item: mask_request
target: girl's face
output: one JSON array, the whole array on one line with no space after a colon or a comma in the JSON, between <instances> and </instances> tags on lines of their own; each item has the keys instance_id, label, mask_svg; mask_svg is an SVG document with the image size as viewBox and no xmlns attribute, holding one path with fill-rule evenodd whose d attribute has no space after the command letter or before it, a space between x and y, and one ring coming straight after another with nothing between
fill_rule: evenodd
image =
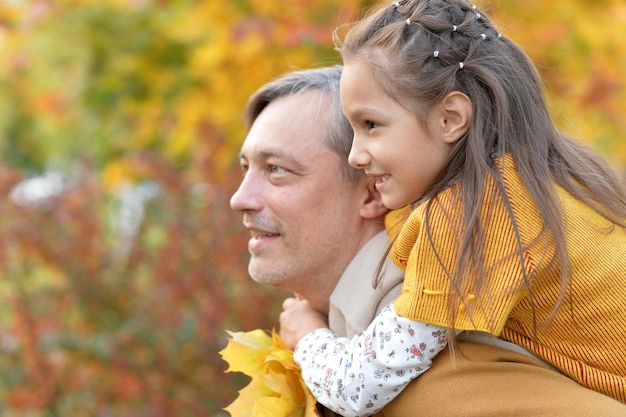
<instances>
[{"instance_id":1,"label":"girl's face","mask_svg":"<svg viewBox=\"0 0 626 417\"><path fill-rule=\"evenodd\" d=\"M446 164L454 148L443 139L444 120L437 116L438 112L429 109L426 123L421 123L417 116L384 91L374 80L373 74L369 65L359 60L351 60L344 63L340 89L342 105L344 113L354 129L354 138L348 161L355 168L364 169L367 175L375 178L376 187L381 194L383 203L390 209L395 209L417 201L434 182Z\"/></svg>"}]
</instances>

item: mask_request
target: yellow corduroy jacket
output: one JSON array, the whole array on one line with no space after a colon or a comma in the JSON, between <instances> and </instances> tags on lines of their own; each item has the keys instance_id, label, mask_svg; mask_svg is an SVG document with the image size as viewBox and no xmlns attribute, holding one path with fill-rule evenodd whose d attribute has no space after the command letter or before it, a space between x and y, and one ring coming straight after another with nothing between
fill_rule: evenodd
<instances>
[{"instance_id":1,"label":"yellow corduroy jacket","mask_svg":"<svg viewBox=\"0 0 626 417\"><path fill-rule=\"evenodd\" d=\"M493 178L487 178L485 198L480 214L485 233L485 264L488 285L481 289L473 288L471 282L463 289L458 307L453 310L448 302L452 291L449 275L454 268L458 247L458 203L459 187L453 187L440 194L430 210L429 217L432 245L424 224L426 203L413 210L403 224L391 251L392 259L406 271L402 295L393 303L398 314L419 321L445 326L452 326L451 311L454 311L454 327L459 330L485 331L525 348L583 385L626 403L626 252L626 230L612 224L564 190L557 187L564 217L564 230L570 265L571 277L563 302L550 321L561 290L561 265L548 261L555 252L555 245L544 234L542 218L516 171L511 157L502 157L500 173L517 222L522 243L524 264L520 263L519 247L511 221L502 198L496 190ZM387 216L390 236L395 235L394 216ZM524 282L524 272L532 290L532 299Z\"/></svg>"}]
</instances>

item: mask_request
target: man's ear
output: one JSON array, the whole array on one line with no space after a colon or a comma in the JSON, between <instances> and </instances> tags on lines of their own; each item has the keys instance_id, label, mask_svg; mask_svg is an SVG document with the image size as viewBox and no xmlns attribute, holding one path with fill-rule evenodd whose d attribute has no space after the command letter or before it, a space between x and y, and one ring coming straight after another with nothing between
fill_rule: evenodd
<instances>
[{"instance_id":1,"label":"man's ear","mask_svg":"<svg viewBox=\"0 0 626 417\"><path fill-rule=\"evenodd\" d=\"M454 91L445 96L438 107L438 124L442 138L447 144L454 144L468 131L471 121L473 111L471 99L463 93L458 91Z\"/></svg>"},{"instance_id":2,"label":"man's ear","mask_svg":"<svg viewBox=\"0 0 626 417\"><path fill-rule=\"evenodd\" d=\"M389 211L387 207L384 206L381 196L375 185L375 180L368 177L366 177L361 180L367 181L366 194L363 204L361 205L360 212L361 217L368 219L374 219L384 215Z\"/></svg>"}]
</instances>

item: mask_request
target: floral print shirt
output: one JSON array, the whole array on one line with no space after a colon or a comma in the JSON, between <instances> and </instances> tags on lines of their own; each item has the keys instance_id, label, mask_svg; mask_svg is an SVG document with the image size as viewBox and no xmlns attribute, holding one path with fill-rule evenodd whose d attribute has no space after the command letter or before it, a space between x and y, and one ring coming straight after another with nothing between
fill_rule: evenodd
<instances>
[{"instance_id":1,"label":"floral print shirt","mask_svg":"<svg viewBox=\"0 0 626 417\"><path fill-rule=\"evenodd\" d=\"M448 330L443 327L411 320L398 315L394 310L393 305L389 305L378 315L365 331L359 333L351 339L339 337L327 328L314 330L299 341L294 353L294 359L301 368L304 381L318 401L327 408L341 415L360 417L372 415L379 411L396 397L409 382L430 368L433 359L448 343Z\"/></svg>"}]
</instances>

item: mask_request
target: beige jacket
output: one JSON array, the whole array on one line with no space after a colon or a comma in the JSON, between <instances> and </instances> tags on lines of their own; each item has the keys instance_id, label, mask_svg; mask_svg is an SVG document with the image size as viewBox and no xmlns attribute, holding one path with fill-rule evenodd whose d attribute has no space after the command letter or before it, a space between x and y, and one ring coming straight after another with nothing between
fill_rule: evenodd
<instances>
[{"instance_id":1,"label":"beige jacket","mask_svg":"<svg viewBox=\"0 0 626 417\"><path fill-rule=\"evenodd\" d=\"M403 273L388 257L384 266L382 283L374 290L373 283L379 262L384 257L389 244L389 239L386 231L381 231L368 242L358 253L351 262L342 275L330 297L329 322L330 329L342 337L352 337L358 332L367 328L377 314L387 305L391 304L399 295L402 287Z\"/></svg>"}]
</instances>

